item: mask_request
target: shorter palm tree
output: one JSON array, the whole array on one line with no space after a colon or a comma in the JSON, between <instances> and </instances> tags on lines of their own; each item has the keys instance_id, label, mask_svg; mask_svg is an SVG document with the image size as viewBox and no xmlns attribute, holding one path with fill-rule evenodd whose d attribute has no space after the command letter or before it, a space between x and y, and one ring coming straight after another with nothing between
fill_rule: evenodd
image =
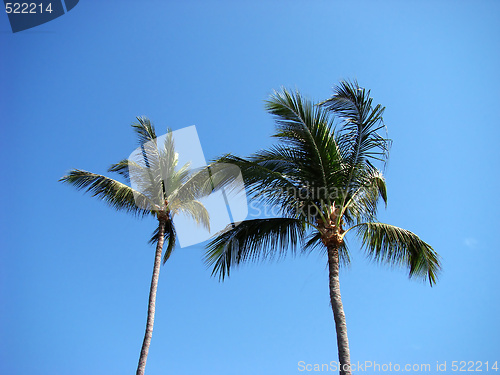
<instances>
[{"instance_id":1,"label":"shorter palm tree","mask_svg":"<svg viewBox=\"0 0 500 375\"><path fill-rule=\"evenodd\" d=\"M94 196L104 201L117 210L125 211L141 217L151 215L157 218L158 224L150 240L151 244L156 244L156 248L152 279L150 288L146 328L136 375L144 374L148 352L152 336L155 313L155 304L164 242L168 242L163 257L164 264L171 255L176 243L176 232L173 219L176 214L187 214L197 223L209 229L209 219L208 212L198 198L209 194L214 187L209 180L207 170L192 172L187 164L178 168L178 155L175 150L172 132L168 133L163 143L159 144L154 127L146 117L138 117L132 126L138 137L140 147L134 155L133 160L126 159L112 165L108 171L117 173L127 181L129 185L99 174L77 169L72 170L59 180L77 188L89 192Z\"/></svg>"},{"instance_id":2,"label":"shorter palm tree","mask_svg":"<svg viewBox=\"0 0 500 375\"><path fill-rule=\"evenodd\" d=\"M206 262L221 279L229 276L231 268L243 262L268 258L294 250L300 245L304 252L318 247L324 250L328 258L330 300L334 317L341 374L350 374L350 355L345 316L340 292L339 266L350 262L346 239L348 232L357 233L368 257L380 262L408 266L410 277L420 277L434 284L440 265L436 252L416 235L408 230L376 221L377 205L380 199L387 203L386 185L382 173L372 163L378 161L384 163L387 158L390 141L378 133L384 129L382 114L384 109L379 105L373 107L369 92L359 87L357 83L343 82L335 90L335 96L317 106L297 92L293 93L286 90L274 94L266 104L268 111L276 118L276 131L274 135L281 143L246 158L229 155L222 157L219 162L234 164L241 169L247 191L252 198L273 207L273 212L280 212L280 217L251 219L229 227L210 242L207 247Z\"/></svg>"}]
</instances>

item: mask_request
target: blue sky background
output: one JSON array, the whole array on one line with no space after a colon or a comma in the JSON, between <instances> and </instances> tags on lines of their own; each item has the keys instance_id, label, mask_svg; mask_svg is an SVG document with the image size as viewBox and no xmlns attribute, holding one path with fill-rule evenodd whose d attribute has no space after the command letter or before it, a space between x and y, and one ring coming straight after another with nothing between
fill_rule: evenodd
<instances>
[{"instance_id":1,"label":"blue sky background","mask_svg":"<svg viewBox=\"0 0 500 375\"><path fill-rule=\"evenodd\" d=\"M104 204L57 182L72 167L105 174L108 165L128 156L137 145L130 125L138 115L149 115L159 132L196 125L206 159L228 152L245 155L272 144L273 119L264 111L263 102L279 86L297 88L312 99L323 100L332 95L331 87L344 78L357 79L386 110L385 119L393 145L387 172L389 203L379 219L416 232L442 255L443 272L436 287L407 279L406 271L370 264L351 237L352 267L341 272L341 285L353 361L404 364L447 362L449 371L453 361L500 361L498 199L500 64L500 3L496 1L266 1L240 2L218 1L82 1L66 15L38 27L12 35L6 14L0 17L0 156L2 160L0 262L0 374L127 374L135 371L144 332L154 249L146 243L156 223L152 218L141 220L114 211ZM326 259L315 253L278 262L243 266L226 282L218 283L202 263L203 245L178 250L161 270L154 332L146 370L148 374L231 374L299 374L297 362L324 363L337 360L334 324L329 304Z\"/></svg>"}]
</instances>

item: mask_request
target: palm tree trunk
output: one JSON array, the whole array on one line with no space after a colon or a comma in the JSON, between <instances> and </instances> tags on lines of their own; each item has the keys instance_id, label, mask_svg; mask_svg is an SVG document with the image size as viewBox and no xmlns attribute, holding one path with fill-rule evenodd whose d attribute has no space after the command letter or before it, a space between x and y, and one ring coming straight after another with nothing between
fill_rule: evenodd
<instances>
[{"instance_id":1,"label":"palm tree trunk","mask_svg":"<svg viewBox=\"0 0 500 375\"><path fill-rule=\"evenodd\" d=\"M156 250L155 259L152 278L149 296L149 300L146 329L141 351L136 375L144 375L147 358L152 336L154 322L156 294L157 290L161 262L162 250L164 242L164 238L166 222L164 219L160 219L159 223L158 240Z\"/></svg>"},{"instance_id":2,"label":"palm tree trunk","mask_svg":"<svg viewBox=\"0 0 500 375\"><path fill-rule=\"evenodd\" d=\"M329 274L330 299L334 317L337 339L338 352L340 367L340 375L351 375L350 364L350 356L348 338L347 334L346 321L341 298L339 278L339 259L338 248L329 245L327 250L328 254Z\"/></svg>"}]
</instances>

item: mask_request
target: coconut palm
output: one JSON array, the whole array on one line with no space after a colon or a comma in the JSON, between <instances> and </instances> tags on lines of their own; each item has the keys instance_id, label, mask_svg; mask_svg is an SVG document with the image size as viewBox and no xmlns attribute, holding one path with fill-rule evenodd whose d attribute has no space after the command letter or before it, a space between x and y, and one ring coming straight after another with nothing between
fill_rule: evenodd
<instances>
[{"instance_id":1,"label":"coconut palm","mask_svg":"<svg viewBox=\"0 0 500 375\"><path fill-rule=\"evenodd\" d=\"M132 126L137 135L140 146L131 157L111 166L108 171L118 173L131 186L105 176L78 169L72 170L59 180L87 192L107 203L115 209L128 212L141 217L152 215L157 218L158 224L149 242L156 245L156 250L149 299L146 328L136 374L144 374L148 352L152 336L155 311L156 294L164 243L167 242L166 249L163 255L163 264L169 259L175 246L176 232L173 220L174 216L181 213L189 216L197 223L209 229L209 219L207 210L196 198L209 194L213 186L209 184L205 171L191 172L188 164L178 168L178 155L175 150L171 131L166 135L163 143L157 138L154 127L146 117L138 117Z\"/></svg>"},{"instance_id":2,"label":"coconut palm","mask_svg":"<svg viewBox=\"0 0 500 375\"><path fill-rule=\"evenodd\" d=\"M334 95L323 103L315 104L305 98L298 92L291 92L285 89L274 93L266 103L267 111L276 118L276 131L274 135L280 142L269 149L260 151L246 158L227 154L218 161L236 165L241 169L247 192L250 197L272 207L279 217L250 219L228 227L207 245L206 262L221 279L230 275L230 270L243 262L273 257L300 248L303 252L318 248L326 252L328 262L330 298L336 329L340 374L350 374L350 356L345 316L340 292L339 267L350 262L346 236L349 232L358 236L367 256L375 261L406 266L409 270L409 276L424 278L433 286L440 267L438 256L432 247L410 231L376 221L377 205L380 199L387 203L386 184L381 171L374 166L378 163L384 165L387 159L390 141L386 136L382 116L384 108L379 105L373 106L369 91L359 87L358 83L343 81L334 90Z\"/></svg>"}]
</instances>

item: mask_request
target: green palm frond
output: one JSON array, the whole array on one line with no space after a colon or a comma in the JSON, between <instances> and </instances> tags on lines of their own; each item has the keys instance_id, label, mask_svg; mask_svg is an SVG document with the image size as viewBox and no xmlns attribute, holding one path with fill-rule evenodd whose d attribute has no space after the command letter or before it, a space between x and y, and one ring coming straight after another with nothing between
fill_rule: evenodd
<instances>
[{"instance_id":1,"label":"green palm frond","mask_svg":"<svg viewBox=\"0 0 500 375\"><path fill-rule=\"evenodd\" d=\"M145 189L150 190L149 195L156 202L162 199L161 194L163 188L161 185L161 157L158 147L156 133L153 125L149 119L144 117L137 117L137 121L131 125L138 138L139 148L134 151L130 157L137 167L129 168L133 174L132 177L135 183Z\"/></svg>"},{"instance_id":2,"label":"green palm frond","mask_svg":"<svg viewBox=\"0 0 500 375\"><path fill-rule=\"evenodd\" d=\"M175 247L177 235L172 221L170 219L166 222L164 239L167 243L167 246L164 251L163 258L163 265L169 259ZM157 227L153 233L149 243L155 245L158 241L159 227Z\"/></svg>"},{"instance_id":3,"label":"green palm frond","mask_svg":"<svg viewBox=\"0 0 500 375\"><path fill-rule=\"evenodd\" d=\"M212 275L218 275L221 280L230 275L230 269L245 261L255 261L272 258L280 255L283 256L288 249L293 252L297 245L302 242L304 235L304 226L302 222L296 219L288 218L272 218L270 219L257 219L244 221L233 227L231 226L221 233L207 245L207 252L205 257L205 261L208 266L213 266Z\"/></svg>"},{"instance_id":4,"label":"green palm frond","mask_svg":"<svg viewBox=\"0 0 500 375\"><path fill-rule=\"evenodd\" d=\"M141 193L122 183L107 177L82 170L75 169L70 171L67 175L62 177L59 181L69 184L75 187L79 190L84 190L101 199L115 209L122 210L136 214L140 216L149 215L154 208L154 204L145 196Z\"/></svg>"},{"instance_id":5,"label":"green palm frond","mask_svg":"<svg viewBox=\"0 0 500 375\"><path fill-rule=\"evenodd\" d=\"M251 160L268 169L284 175L288 181L294 185L296 189L302 189L306 188L315 190L316 204L326 204L330 205L332 201L337 199L337 187L342 185L345 178L345 174L338 160L334 160L334 162L330 163L331 159L328 160L328 172L326 176L326 184L316 180L310 179L311 176L307 173L310 167L303 156L301 152L297 152L294 148L287 147L280 145L276 145L267 150L261 151L250 157ZM330 140L333 140L333 135L330 135Z\"/></svg>"},{"instance_id":6,"label":"green palm frond","mask_svg":"<svg viewBox=\"0 0 500 375\"><path fill-rule=\"evenodd\" d=\"M385 108L378 104L374 108L372 104L373 100L370 96L370 91L359 87L357 81L350 82L346 81L342 81L338 86L334 88L334 95L329 99L321 103L321 105L332 111L338 116L344 120L343 125L340 130L337 142L345 160L352 166L375 159L385 162L387 158L390 144L389 140L381 136L378 131L385 129L382 116Z\"/></svg>"},{"instance_id":7,"label":"green palm frond","mask_svg":"<svg viewBox=\"0 0 500 375\"><path fill-rule=\"evenodd\" d=\"M385 108L379 105L373 106L373 100L370 96L370 91L360 87L356 81L352 82L342 81L334 90L334 95L329 99L319 104L331 111L342 121L336 136L336 142L342 156L342 165L347 177L344 184L345 195L349 196L361 186L369 175L376 169L372 163L376 161L386 163L391 142L387 137L379 134L386 131L382 116Z\"/></svg>"},{"instance_id":8,"label":"green palm frond","mask_svg":"<svg viewBox=\"0 0 500 375\"><path fill-rule=\"evenodd\" d=\"M128 182L130 181L129 165L130 161L127 159L123 159L117 163L113 164L108 168L108 172L115 172L119 174Z\"/></svg>"},{"instance_id":9,"label":"green palm frond","mask_svg":"<svg viewBox=\"0 0 500 375\"><path fill-rule=\"evenodd\" d=\"M333 133L333 122L328 113L321 107L306 99L297 91L293 93L284 88L279 92L275 92L266 103L266 109L275 117L276 125L276 133L273 135L300 156L302 166L301 171L305 180L318 185L325 186L329 184L328 178L340 168L340 157Z\"/></svg>"},{"instance_id":10,"label":"green palm frond","mask_svg":"<svg viewBox=\"0 0 500 375\"><path fill-rule=\"evenodd\" d=\"M128 182L130 182L130 171L137 171L142 170L141 175L145 175L147 172L144 167L133 161L128 159L123 159L117 163L113 164L108 168L108 172L114 172L119 174ZM136 173L137 176L137 172Z\"/></svg>"},{"instance_id":11,"label":"green palm frond","mask_svg":"<svg viewBox=\"0 0 500 375\"><path fill-rule=\"evenodd\" d=\"M305 181L296 178L288 168L286 160L286 150L277 148L267 152L263 151L252 156L248 160L231 155L227 155L219 160L225 163L231 163L241 170L247 194L252 199L268 207L272 207L274 212L278 213L284 217L300 218L307 221L311 224L315 221L315 216L310 214L323 210L331 204L330 197L335 197L335 186L312 186Z\"/></svg>"},{"instance_id":12,"label":"green palm frond","mask_svg":"<svg viewBox=\"0 0 500 375\"><path fill-rule=\"evenodd\" d=\"M167 263L166 262L170 257L175 247L176 239L176 233L174 225L170 222L168 222L166 227L166 231L165 231L168 235L168 243L163 256L163 264Z\"/></svg>"},{"instance_id":13,"label":"green palm frond","mask_svg":"<svg viewBox=\"0 0 500 375\"><path fill-rule=\"evenodd\" d=\"M249 158L249 160L228 154L216 161L218 162L232 164L240 169L246 186L250 195L254 191L260 193L261 187L263 186L274 187L277 192L281 189L293 188L294 184L289 180L288 176L283 169L278 168L273 168L262 161L255 158Z\"/></svg>"},{"instance_id":14,"label":"green palm frond","mask_svg":"<svg viewBox=\"0 0 500 375\"><path fill-rule=\"evenodd\" d=\"M256 161L241 158L228 154L217 161L227 164L231 164L239 168L245 185L246 192L249 197L266 205L278 208L283 215L294 216L296 209L296 203L293 194L296 188L287 175L282 172L279 168L275 170L271 169L263 163Z\"/></svg>"},{"instance_id":15,"label":"green palm frond","mask_svg":"<svg viewBox=\"0 0 500 375\"><path fill-rule=\"evenodd\" d=\"M154 127L150 120L144 116L136 117L137 121L131 125L138 137L139 145L142 145L149 142L154 142L156 145L156 138L157 138Z\"/></svg>"},{"instance_id":16,"label":"green palm frond","mask_svg":"<svg viewBox=\"0 0 500 375\"><path fill-rule=\"evenodd\" d=\"M438 274L441 268L438 254L434 251L432 247L423 241L415 234L407 230L390 225L376 222L359 224L355 227L369 258L379 262L405 266L409 268L409 276L422 278L429 281L431 286L436 283Z\"/></svg>"},{"instance_id":17,"label":"green palm frond","mask_svg":"<svg viewBox=\"0 0 500 375\"><path fill-rule=\"evenodd\" d=\"M303 176L301 175L301 171L304 165L304 161L302 157L302 154L293 148L278 144L272 146L268 149L259 151L248 159L267 169L267 170L282 174L282 175L286 176L288 181L292 181L295 183L301 183L303 180Z\"/></svg>"},{"instance_id":18,"label":"green palm frond","mask_svg":"<svg viewBox=\"0 0 500 375\"><path fill-rule=\"evenodd\" d=\"M348 197L347 201L342 208L341 215L344 220L349 224L365 222L366 221L376 221L377 208L379 200L381 197L387 207L387 192L385 180L381 172L375 169L373 169L367 174L363 183L354 191Z\"/></svg>"},{"instance_id":19,"label":"green palm frond","mask_svg":"<svg viewBox=\"0 0 500 375\"><path fill-rule=\"evenodd\" d=\"M209 181L206 180L206 175L202 175L203 180L201 192L205 194L223 189L228 193L236 192L239 193L244 189L242 171L236 165L219 162L211 163L204 169L208 172Z\"/></svg>"}]
</instances>

